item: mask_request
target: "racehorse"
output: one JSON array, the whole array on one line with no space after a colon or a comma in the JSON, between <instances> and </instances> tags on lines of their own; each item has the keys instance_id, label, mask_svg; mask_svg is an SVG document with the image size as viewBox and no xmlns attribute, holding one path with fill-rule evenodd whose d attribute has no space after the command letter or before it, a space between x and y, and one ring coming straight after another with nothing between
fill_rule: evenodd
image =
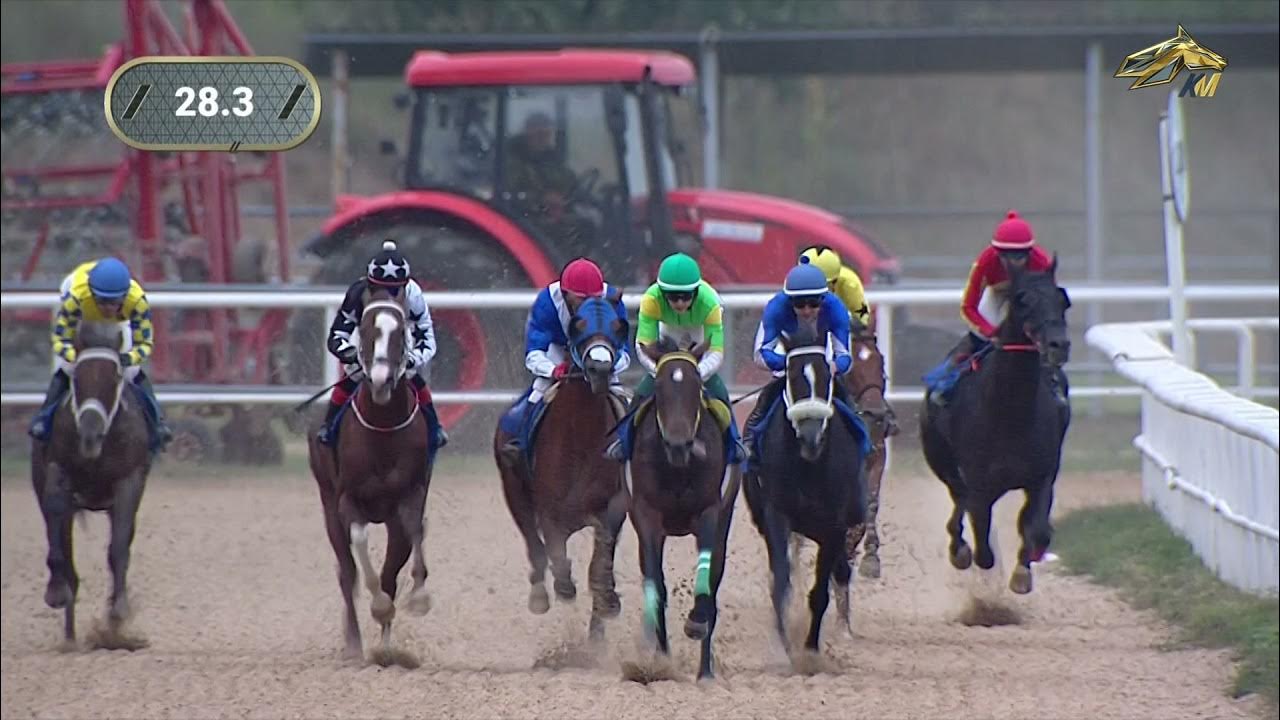
<instances>
[{"instance_id":1,"label":"racehorse","mask_svg":"<svg viewBox=\"0 0 1280 720\"><path fill-rule=\"evenodd\" d=\"M107 618L110 631L115 634L129 616L126 581L137 514L152 460L141 398L123 390L129 384L121 360L122 329L118 324L86 321L81 323L75 340L76 356L71 372L70 394L55 411L49 444L33 440L31 467L33 487L47 528L49 581L44 598L50 608L64 608L64 637L67 642L75 642L74 609L79 582L74 566L72 521L82 510L109 511L111 522L109 563L113 579Z\"/></svg>"},{"instance_id":2,"label":"racehorse","mask_svg":"<svg viewBox=\"0 0 1280 720\"><path fill-rule=\"evenodd\" d=\"M642 349L657 363L653 400L635 411L644 413L636 420L634 454L629 466L631 491L630 516L639 540L644 596L644 626L646 635L665 656L669 654L666 618L667 591L663 574L664 543L668 536L695 535L699 552L695 576L694 603L683 629L689 638L702 641L698 678L713 678L712 638L717 620L716 596L723 575L727 540L741 479L738 466L728 464L723 431L713 413L724 412L705 400L697 364L708 348L705 342L683 352L665 339ZM733 422L730 415L720 422Z\"/></svg>"},{"instance_id":3,"label":"racehorse","mask_svg":"<svg viewBox=\"0 0 1280 720\"><path fill-rule=\"evenodd\" d=\"M954 568L965 570L975 560L982 570L995 565L989 537L993 504L1009 490L1023 489L1026 499L1017 521L1022 542L1009 586L1014 593L1025 594L1032 590L1031 562L1040 560L1049 545L1052 532L1049 520L1053 499L1053 487L1060 465L1062 446L1070 420L1070 407L1058 402L1049 384L1051 374L1060 374L1069 357L1070 343L1065 315L1070 303L1067 292L1056 285L1056 257L1046 273L1010 267L1009 310L994 339L992 350L975 370L960 378L945 409L926 400L921 418L922 448L930 468L947 486L955 506L946 526L950 535L949 556ZM967 512L973 524L976 556L963 539L963 516Z\"/></svg>"},{"instance_id":4,"label":"racehorse","mask_svg":"<svg viewBox=\"0 0 1280 720\"><path fill-rule=\"evenodd\" d=\"M809 595L811 622L804 647L817 652L822 619L829 603L829 582L834 576L837 586L837 610L847 629L851 627L849 592L852 573L845 547L848 529L865 521L865 486L863 463L870 447L865 429L849 407L839 407L825 333L820 335L812 325L802 325L794 335L782 337L787 350L782 405L762 418L759 436L764 449L758 472L746 479L746 497L753 521L765 540L772 574L772 596L777 631L784 648L788 648L784 618L790 583L789 539L794 532L818 543L814 585Z\"/></svg>"},{"instance_id":5,"label":"racehorse","mask_svg":"<svg viewBox=\"0 0 1280 720\"><path fill-rule=\"evenodd\" d=\"M425 614L431 605L425 587L427 572L423 551L425 523L424 512L432 468L426 428L406 365L405 331L406 315L402 294L393 296L386 288L372 287L367 290L359 325L359 364L364 377L348 406L337 420L338 440L332 449L318 442L314 432L309 433L309 459L322 502L327 533L338 562L338 578L345 605L345 656L352 660L364 656L354 603L357 561L371 596L371 614L381 627L382 651L389 651L398 573L412 554L412 585L408 608L416 614ZM388 544L379 584L368 549L368 523L383 523L387 526Z\"/></svg>"},{"instance_id":6,"label":"racehorse","mask_svg":"<svg viewBox=\"0 0 1280 720\"><path fill-rule=\"evenodd\" d=\"M528 607L535 615L548 612L550 604L544 581L549 557L557 598L570 602L577 596L565 543L571 535L589 525L593 528L594 548L588 572L593 601L589 635L593 640L603 640L604 619L618 616L621 610L613 569L617 538L626 515L627 497L622 466L602 456L608 433L625 411L624 401L614 395L611 380L614 364L626 345L630 330L609 301L589 297L579 307L569 325L571 371L545 393L545 410L530 448L531 459L511 457L502 453L509 437L500 427L494 431L494 453L508 508L525 542L531 567Z\"/></svg>"},{"instance_id":7,"label":"racehorse","mask_svg":"<svg viewBox=\"0 0 1280 720\"><path fill-rule=\"evenodd\" d=\"M871 438L872 452L866 459L867 508L865 522L857 524L848 531L846 545L849 562L857 565L860 575L867 578L880 578L881 565L878 553L880 544L877 522L881 483L887 460L887 451L885 440L898 432L896 415L884 396L886 379L884 359L878 348L876 336L870 329L855 321L853 330L851 352L855 359L846 381L851 397L860 417L867 423ZM857 563L857 549L865 537L864 558Z\"/></svg>"}]
</instances>

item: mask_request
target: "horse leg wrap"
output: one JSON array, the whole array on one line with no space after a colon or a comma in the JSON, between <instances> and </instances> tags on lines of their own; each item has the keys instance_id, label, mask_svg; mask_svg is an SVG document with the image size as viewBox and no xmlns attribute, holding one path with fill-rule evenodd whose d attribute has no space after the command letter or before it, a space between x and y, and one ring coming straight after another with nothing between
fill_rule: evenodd
<instances>
[{"instance_id":1,"label":"horse leg wrap","mask_svg":"<svg viewBox=\"0 0 1280 720\"><path fill-rule=\"evenodd\" d=\"M696 568L695 583L695 595L710 595L711 591L711 573L712 551L707 549L700 551Z\"/></svg>"},{"instance_id":2,"label":"horse leg wrap","mask_svg":"<svg viewBox=\"0 0 1280 720\"><path fill-rule=\"evenodd\" d=\"M656 583L651 579L645 579L643 584L645 621L648 626L656 628L658 623L660 608L660 597Z\"/></svg>"}]
</instances>

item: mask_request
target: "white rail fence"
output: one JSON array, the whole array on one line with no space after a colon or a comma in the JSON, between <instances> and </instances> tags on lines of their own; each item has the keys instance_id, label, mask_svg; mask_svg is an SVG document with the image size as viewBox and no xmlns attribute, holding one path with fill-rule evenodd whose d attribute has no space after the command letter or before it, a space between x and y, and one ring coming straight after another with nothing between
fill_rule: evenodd
<instances>
[{"instance_id":1,"label":"white rail fence","mask_svg":"<svg viewBox=\"0 0 1280 720\"><path fill-rule=\"evenodd\" d=\"M1176 531L1188 540L1204 561L1223 580L1254 593L1275 592L1280 586L1280 419L1278 411L1231 394L1205 376L1179 364L1161 338L1172 330L1168 322L1097 325L1086 333L1087 342L1110 357L1117 372L1137 384L1142 390L1141 433L1133 441L1143 457L1143 495ZM1258 329L1278 330L1278 318L1254 319L1199 319L1188 322L1190 330L1239 333L1242 353Z\"/></svg>"},{"instance_id":2,"label":"white rail fence","mask_svg":"<svg viewBox=\"0 0 1280 720\"><path fill-rule=\"evenodd\" d=\"M278 286L262 289L212 289L208 285L198 289L164 290L147 293L154 308L325 309L325 330L343 299L343 289L308 286ZM157 394L164 403L294 404L306 399L312 389L277 386L157 385ZM958 307L961 293L957 289L869 289L868 300L876 307L877 333L887 369L893 367L893 309L901 307ZM513 291L451 291L423 293L432 309L523 309L529 307L536 294L533 290ZM1169 290L1161 286L1073 286L1069 288L1075 306L1093 303L1129 304L1146 303L1158 306L1168 303ZM1200 303L1280 302L1280 287L1273 285L1187 286L1187 300ZM512 401L520 390L505 388L486 388L476 391L434 393L437 403L499 404ZM24 290L0 293L0 310L51 309L57 305L56 293ZM721 292L726 309L762 308L774 294L769 292ZM1141 392L1134 387L1076 385L1071 388L1073 397L1137 396ZM901 386L891 376L886 388L889 401L911 401L923 398L923 388L914 385L916 378ZM0 405L38 405L43 395L35 392L17 392L10 388L0 388ZM1271 387L1258 387L1254 376L1256 365L1251 354L1246 362L1249 376L1240 383L1250 395L1277 396L1280 392ZM639 293L626 294L625 301L633 311L639 306ZM336 381L336 364L325 362L329 382ZM946 348L938 348L939 358Z\"/></svg>"}]
</instances>

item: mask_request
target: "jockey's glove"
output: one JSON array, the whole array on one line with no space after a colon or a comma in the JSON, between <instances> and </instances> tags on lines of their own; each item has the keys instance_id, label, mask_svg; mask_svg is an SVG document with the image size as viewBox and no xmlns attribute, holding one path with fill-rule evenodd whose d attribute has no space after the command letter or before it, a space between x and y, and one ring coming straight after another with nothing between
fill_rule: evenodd
<instances>
[{"instance_id":1,"label":"jockey's glove","mask_svg":"<svg viewBox=\"0 0 1280 720\"><path fill-rule=\"evenodd\" d=\"M345 366L356 365L358 366L358 353L353 347L340 352L336 355L338 360Z\"/></svg>"},{"instance_id":2,"label":"jockey's glove","mask_svg":"<svg viewBox=\"0 0 1280 720\"><path fill-rule=\"evenodd\" d=\"M846 354L842 354L835 357L834 362L837 375L843 375L849 372L852 366L852 357Z\"/></svg>"},{"instance_id":3,"label":"jockey's glove","mask_svg":"<svg viewBox=\"0 0 1280 720\"><path fill-rule=\"evenodd\" d=\"M133 362L132 357L130 353L124 352L126 353L120 353L119 356L120 363L122 368L127 368L132 366Z\"/></svg>"},{"instance_id":4,"label":"jockey's glove","mask_svg":"<svg viewBox=\"0 0 1280 720\"><path fill-rule=\"evenodd\" d=\"M552 379L559 379L564 377L568 373L570 366L569 361L564 361L555 367L552 373Z\"/></svg>"},{"instance_id":5,"label":"jockey's glove","mask_svg":"<svg viewBox=\"0 0 1280 720\"><path fill-rule=\"evenodd\" d=\"M698 369L701 380L705 382L718 371L724 355L718 351L707 351L698 364Z\"/></svg>"}]
</instances>

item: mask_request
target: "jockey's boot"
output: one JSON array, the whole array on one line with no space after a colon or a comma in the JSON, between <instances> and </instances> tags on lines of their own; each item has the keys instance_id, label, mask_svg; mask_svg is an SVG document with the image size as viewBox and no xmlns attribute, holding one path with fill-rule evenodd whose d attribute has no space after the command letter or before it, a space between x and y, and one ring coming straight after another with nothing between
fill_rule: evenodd
<instances>
[{"instance_id":1,"label":"jockey's boot","mask_svg":"<svg viewBox=\"0 0 1280 720\"><path fill-rule=\"evenodd\" d=\"M428 401L420 405L420 409L426 420L432 443L432 450L437 451L448 443L448 436L439 420L438 415L434 406L433 402Z\"/></svg>"},{"instance_id":2,"label":"jockey's boot","mask_svg":"<svg viewBox=\"0 0 1280 720\"><path fill-rule=\"evenodd\" d=\"M624 462L628 460L626 449L624 443L623 434L631 431L630 425L631 421L629 417L617 427L613 441L608 445L604 452L604 456L609 459L619 462Z\"/></svg>"},{"instance_id":3,"label":"jockey's boot","mask_svg":"<svg viewBox=\"0 0 1280 720\"><path fill-rule=\"evenodd\" d=\"M173 434L165 418L149 378L145 373L139 373L134 383L142 390L148 404L155 423L155 431L160 447L164 447L172 440Z\"/></svg>"},{"instance_id":4,"label":"jockey's boot","mask_svg":"<svg viewBox=\"0 0 1280 720\"><path fill-rule=\"evenodd\" d=\"M53 422L53 417L58 404L65 395L70 386L70 377L60 369L53 374L43 402L33 418L29 430L29 435L35 439L44 442L48 441Z\"/></svg>"},{"instance_id":5,"label":"jockey's boot","mask_svg":"<svg viewBox=\"0 0 1280 720\"><path fill-rule=\"evenodd\" d=\"M756 448L755 437L759 425L768 411L774 403L782 389L783 383L781 379L775 379L761 391L756 404L744 424L741 443L745 451L748 472L757 472L759 467L759 456Z\"/></svg>"},{"instance_id":6,"label":"jockey's boot","mask_svg":"<svg viewBox=\"0 0 1280 720\"><path fill-rule=\"evenodd\" d=\"M334 443L333 430L333 421L341 408L343 403L338 403L332 402L332 396L327 410L325 418L317 434L317 438L321 444L332 447Z\"/></svg>"},{"instance_id":7,"label":"jockey's boot","mask_svg":"<svg viewBox=\"0 0 1280 720\"><path fill-rule=\"evenodd\" d=\"M1058 369L1051 373L1048 378L1049 385L1055 399L1059 406L1064 407L1069 407L1069 400L1067 394L1067 380L1062 370Z\"/></svg>"}]
</instances>

